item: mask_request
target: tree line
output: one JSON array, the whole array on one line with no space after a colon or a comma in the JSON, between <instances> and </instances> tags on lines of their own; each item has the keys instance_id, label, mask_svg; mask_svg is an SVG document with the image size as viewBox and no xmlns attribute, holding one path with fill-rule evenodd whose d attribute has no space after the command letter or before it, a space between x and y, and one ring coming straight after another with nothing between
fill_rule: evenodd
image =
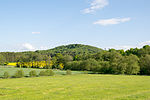
<instances>
[{"instance_id":1,"label":"tree line","mask_svg":"<svg viewBox=\"0 0 150 100\"><path fill-rule=\"evenodd\" d=\"M17 70L14 74L13 76L9 76L11 75L6 71L4 72L3 77L0 77L4 79L11 78L16 78L29 77L33 77L46 76L54 76L55 74L55 72L53 70L49 69L45 70L40 71L39 75L36 71L37 70L32 70L30 71L28 76L25 76L24 71L22 70ZM72 74L71 70L66 70L66 74L64 75L71 75Z\"/></svg>"},{"instance_id":2,"label":"tree line","mask_svg":"<svg viewBox=\"0 0 150 100\"><path fill-rule=\"evenodd\" d=\"M61 69L68 70L66 69L73 70L92 71L96 73L109 74L121 74L138 75L136 74L143 75L150 75L150 46L148 45L144 46L144 47L139 49L137 48L132 48L126 51L122 50L108 49L110 50L104 50L94 47L85 45L77 44L71 44L73 45L61 46L50 50L46 50L31 52L20 52L14 53L16 52L4 52L0 53L0 64L6 64L9 62L17 62L17 67L21 67L28 68L28 67L35 68L57 69Z\"/></svg>"}]
</instances>

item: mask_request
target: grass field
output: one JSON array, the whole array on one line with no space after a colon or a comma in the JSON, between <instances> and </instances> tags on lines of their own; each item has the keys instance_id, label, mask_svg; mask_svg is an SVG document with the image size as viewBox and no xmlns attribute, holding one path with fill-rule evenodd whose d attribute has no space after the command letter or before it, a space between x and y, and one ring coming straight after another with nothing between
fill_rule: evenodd
<instances>
[{"instance_id":1,"label":"grass field","mask_svg":"<svg viewBox=\"0 0 150 100\"><path fill-rule=\"evenodd\" d=\"M29 72L32 70L36 70L37 74L41 73L40 72L40 71L45 70L47 69L40 69L26 68L18 68L11 66L0 66L0 77L3 77L4 72L6 71L11 75L9 76L13 76L17 70L21 70L20 69L24 71L25 75L25 76L29 76ZM56 74L62 75L66 73L66 71L57 70L53 70L55 73ZM85 73L83 71L72 71L72 74L78 74Z\"/></svg>"},{"instance_id":2,"label":"grass field","mask_svg":"<svg viewBox=\"0 0 150 100\"><path fill-rule=\"evenodd\" d=\"M73 75L59 75L47 77L26 78L10 79L0 79L0 100L150 100L150 77L148 76L135 76L115 75L106 75L86 74L77 74Z\"/></svg>"}]
</instances>

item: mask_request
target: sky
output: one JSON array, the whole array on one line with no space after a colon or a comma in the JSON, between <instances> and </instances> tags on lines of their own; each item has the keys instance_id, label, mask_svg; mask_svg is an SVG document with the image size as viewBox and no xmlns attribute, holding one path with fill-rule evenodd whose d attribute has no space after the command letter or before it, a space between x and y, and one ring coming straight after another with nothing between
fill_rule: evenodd
<instances>
[{"instance_id":1,"label":"sky","mask_svg":"<svg viewBox=\"0 0 150 100\"><path fill-rule=\"evenodd\" d=\"M43 50L53 48L57 46L64 45L73 44L75 43L95 46L104 49L114 48L117 49L122 49L126 50L130 48L134 48L136 47L140 48L145 45L150 45L150 4L150 0L0 0L0 52L13 51L17 52L20 51L26 51Z\"/></svg>"}]
</instances>

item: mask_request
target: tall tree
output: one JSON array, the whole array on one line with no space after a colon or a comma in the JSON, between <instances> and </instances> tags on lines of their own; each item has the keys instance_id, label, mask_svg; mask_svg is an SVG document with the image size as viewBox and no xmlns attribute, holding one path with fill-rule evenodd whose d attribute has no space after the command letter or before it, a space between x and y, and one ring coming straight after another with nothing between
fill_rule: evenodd
<instances>
[{"instance_id":1,"label":"tall tree","mask_svg":"<svg viewBox=\"0 0 150 100\"><path fill-rule=\"evenodd\" d=\"M132 55L132 54L126 57L127 68L126 69L126 74L131 74L129 75L134 74L138 74L140 70L140 67L138 63L139 59L136 55Z\"/></svg>"},{"instance_id":2,"label":"tall tree","mask_svg":"<svg viewBox=\"0 0 150 100\"><path fill-rule=\"evenodd\" d=\"M0 55L0 65L4 65L4 64L6 61L5 57L1 54Z\"/></svg>"},{"instance_id":3,"label":"tall tree","mask_svg":"<svg viewBox=\"0 0 150 100\"><path fill-rule=\"evenodd\" d=\"M146 54L148 55L146 55L143 57L141 57L139 62L140 66L140 72L141 74L150 75L150 55Z\"/></svg>"}]
</instances>

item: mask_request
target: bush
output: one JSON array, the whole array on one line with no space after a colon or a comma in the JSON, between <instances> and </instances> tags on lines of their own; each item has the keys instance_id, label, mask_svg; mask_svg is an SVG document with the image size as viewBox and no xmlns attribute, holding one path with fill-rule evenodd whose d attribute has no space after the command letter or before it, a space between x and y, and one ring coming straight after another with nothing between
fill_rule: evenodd
<instances>
[{"instance_id":1,"label":"bush","mask_svg":"<svg viewBox=\"0 0 150 100\"><path fill-rule=\"evenodd\" d=\"M45 73L45 71L40 71L39 76L46 76Z\"/></svg>"},{"instance_id":2,"label":"bush","mask_svg":"<svg viewBox=\"0 0 150 100\"><path fill-rule=\"evenodd\" d=\"M10 77L8 72L4 72L3 78L6 79Z\"/></svg>"},{"instance_id":3,"label":"bush","mask_svg":"<svg viewBox=\"0 0 150 100\"><path fill-rule=\"evenodd\" d=\"M47 77L48 76L53 76L55 73L54 74L53 70L47 70L45 72Z\"/></svg>"},{"instance_id":4,"label":"bush","mask_svg":"<svg viewBox=\"0 0 150 100\"><path fill-rule=\"evenodd\" d=\"M36 77L37 74L35 70L33 70L29 72L30 77Z\"/></svg>"},{"instance_id":5,"label":"bush","mask_svg":"<svg viewBox=\"0 0 150 100\"><path fill-rule=\"evenodd\" d=\"M74 61L72 62L65 63L67 64L64 66L65 71L66 70L68 69L73 70L82 70L81 67L81 62L83 61Z\"/></svg>"},{"instance_id":6,"label":"bush","mask_svg":"<svg viewBox=\"0 0 150 100\"><path fill-rule=\"evenodd\" d=\"M24 73L23 70L20 70L16 71L16 72L14 76L15 78L19 78L24 77Z\"/></svg>"},{"instance_id":7,"label":"bush","mask_svg":"<svg viewBox=\"0 0 150 100\"><path fill-rule=\"evenodd\" d=\"M88 71L83 71L83 74L88 74Z\"/></svg>"},{"instance_id":8,"label":"bush","mask_svg":"<svg viewBox=\"0 0 150 100\"><path fill-rule=\"evenodd\" d=\"M47 70L45 71L41 71L39 75L42 76L52 76L56 74L52 71L54 70Z\"/></svg>"},{"instance_id":9,"label":"bush","mask_svg":"<svg viewBox=\"0 0 150 100\"><path fill-rule=\"evenodd\" d=\"M71 75L72 74L71 70L67 70L66 73L66 75Z\"/></svg>"}]
</instances>

